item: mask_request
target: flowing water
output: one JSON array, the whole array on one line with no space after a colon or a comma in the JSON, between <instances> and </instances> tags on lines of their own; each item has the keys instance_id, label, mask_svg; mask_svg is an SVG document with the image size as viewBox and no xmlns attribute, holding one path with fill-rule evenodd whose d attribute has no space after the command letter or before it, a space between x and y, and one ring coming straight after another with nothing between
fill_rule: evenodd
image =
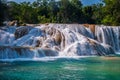
<instances>
[{"instance_id":1,"label":"flowing water","mask_svg":"<svg viewBox=\"0 0 120 80\"><path fill-rule=\"evenodd\" d=\"M30 27L31 26L27 26L13 27L15 26L4 27L0 28L0 80L120 80L120 59L119 55L120 51L120 27L102 26L95 26L89 25L88 27L83 25L77 24L41 24L40 26ZM98 56L110 56L108 57L96 57ZM114 55L118 54L118 57ZM114 57L109 57L112 56Z\"/></svg>"},{"instance_id":2,"label":"flowing water","mask_svg":"<svg viewBox=\"0 0 120 80\"><path fill-rule=\"evenodd\" d=\"M120 80L120 57L82 57L84 58L80 57L82 58L52 58L45 58L40 60L32 61L19 61L5 62L0 62L0 80Z\"/></svg>"},{"instance_id":3,"label":"flowing water","mask_svg":"<svg viewBox=\"0 0 120 80\"><path fill-rule=\"evenodd\" d=\"M39 26L32 27L28 26L24 26L16 27L12 26L0 28L0 59L6 59L25 58L39 58L49 56L94 56L92 55L103 56L108 55L115 54L115 51L119 51L120 49L120 27L101 26L92 26L87 27L83 25L79 24L42 24Z\"/></svg>"}]
</instances>

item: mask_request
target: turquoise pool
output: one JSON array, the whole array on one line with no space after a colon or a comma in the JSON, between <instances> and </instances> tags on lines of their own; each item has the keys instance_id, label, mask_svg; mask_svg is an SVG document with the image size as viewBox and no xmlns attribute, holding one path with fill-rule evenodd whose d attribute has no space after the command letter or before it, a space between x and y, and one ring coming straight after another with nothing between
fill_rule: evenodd
<instances>
[{"instance_id":1,"label":"turquoise pool","mask_svg":"<svg viewBox=\"0 0 120 80\"><path fill-rule=\"evenodd\" d=\"M0 80L120 80L120 57L88 57L84 58L76 58L78 59L70 58L59 58L55 60L41 61L15 61L11 62L1 61L0 64Z\"/></svg>"}]
</instances>

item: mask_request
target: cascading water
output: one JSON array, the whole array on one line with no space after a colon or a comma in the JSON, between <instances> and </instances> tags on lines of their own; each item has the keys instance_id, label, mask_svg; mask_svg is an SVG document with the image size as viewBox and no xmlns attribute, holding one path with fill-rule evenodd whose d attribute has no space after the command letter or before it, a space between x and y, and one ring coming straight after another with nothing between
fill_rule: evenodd
<instances>
[{"instance_id":1,"label":"cascading water","mask_svg":"<svg viewBox=\"0 0 120 80\"><path fill-rule=\"evenodd\" d=\"M80 56L99 55L104 55L115 54L114 51L116 51L120 49L120 28L118 27L112 28L114 27L101 27L97 26L95 30L95 34L90 28L83 27L85 26L78 24L51 24L45 25L47 24L41 24L41 26L31 27L21 27L15 28L17 27L11 27L3 29L0 29L0 59L6 59L25 58L31 58L31 59L43 57L48 56Z\"/></svg>"},{"instance_id":2,"label":"cascading water","mask_svg":"<svg viewBox=\"0 0 120 80\"><path fill-rule=\"evenodd\" d=\"M112 46L115 51L119 51L120 49L120 27L116 27L106 26L100 26L102 27L98 26L96 28L96 35L97 41L98 41L104 44L108 44L108 45Z\"/></svg>"}]
</instances>

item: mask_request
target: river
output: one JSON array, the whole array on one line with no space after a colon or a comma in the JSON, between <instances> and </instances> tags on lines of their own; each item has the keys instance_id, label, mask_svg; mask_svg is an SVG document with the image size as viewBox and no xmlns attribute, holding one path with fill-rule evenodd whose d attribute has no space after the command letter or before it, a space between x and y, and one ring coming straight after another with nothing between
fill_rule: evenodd
<instances>
[{"instance_id":1,"label":"river","mask_svg":"<svg viewBox=\"0 0 120 80\"><path fill-rule=\"evenodd\" d=\"M28 60L24 61L17 60L19 61L15 61L7 62L9 61L0 62L0 80L119 80L120 78L120 57L89 57L71 58L48 58L50 57L38 60Z\"/></svg>"}]
</instances>

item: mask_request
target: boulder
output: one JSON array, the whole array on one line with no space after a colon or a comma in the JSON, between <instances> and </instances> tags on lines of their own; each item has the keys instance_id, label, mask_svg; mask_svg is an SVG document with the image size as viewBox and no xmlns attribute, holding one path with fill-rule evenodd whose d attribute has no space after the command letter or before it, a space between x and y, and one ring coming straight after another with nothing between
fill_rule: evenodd
<instances>
[{"instance_id":1,"label":"boulder","mask_svg":"<svg viewBox=\"0 0 120 80\"><path fill-rule=\"evenodd\" d=\"M24 26L20 26L22 27L17 28L14 34L16 39L17 39L27 34L28 34L28 32L34 27Z\"/></svg>"},{"instance_id":2,"label":"boulder","mask_svg":"<svg viewBox=\"0 0 120 80\"><path fill-rule=\"evenodd\" d=\"M17 20L12 20L14 21L9 21L7 25L10 26L17 26L18 23Z\"/></svg>"}]
</instances>

